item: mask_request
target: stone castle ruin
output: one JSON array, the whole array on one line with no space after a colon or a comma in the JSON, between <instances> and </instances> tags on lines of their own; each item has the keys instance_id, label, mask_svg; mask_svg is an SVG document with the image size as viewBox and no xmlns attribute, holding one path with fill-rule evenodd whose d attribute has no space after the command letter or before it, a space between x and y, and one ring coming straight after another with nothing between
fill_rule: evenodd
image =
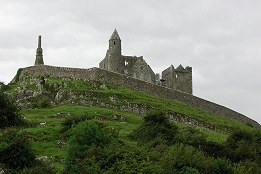
<instances>
[{"instance_id":1,"label":"stone castle ruin","mask_svg":"<svg viewBox=\"0 0 261 174\"><path fill-rule=\"evenodd\" d=\"M115 29L109 41L109 48L104 59L100 63L98 68L94 67L94 68L85 69L64 67L58 67L46 65L44 64L43 55L43 50L41 47L41 35L38 39L38 47L36 50L36 57L34 66L19 68L16 75L10 83L22 83L33 78L46 77L64 78L74 80L81 80L93 82L98 82L104 84L110 84L124 86L136 90L142 91L160 97L177 101L217 115L222 115L232 119L234 119L245 124L249 123L256 127L260 127L260 125L255 121L235 111L220 105L192 95L192 68L188 67L184 68L181 64L176 69L172 65L162 72L161 79L159 74L155 74L148 64L145 61L141 55L141 57L131 56L125 56L121 54L121 40L118 33Z\"/></svg>"},{"instance_id":2,"label":"stone castle ruin","mask_svg":"<svg viewBox=\"0 0 261 174\"><path fill-rule=\"evenodd\" d=\"M107 50L105 58L99 63L99 68L104 69L108 71L114 72L122 74L144 81L157 84L169 88L176 90L182 91L187 93L192 94L192 68L187 66L185 69L181 64L175 69L172 65L168 68L163 71L160 79L160 74L155 74L151 68L146 62L143 58L143 56L138 57L134 56L126 56L122 55L121 50L121 40L119 35L116 29L115 29L109 41L109 49Z\"/></svg>"}]
</instances>

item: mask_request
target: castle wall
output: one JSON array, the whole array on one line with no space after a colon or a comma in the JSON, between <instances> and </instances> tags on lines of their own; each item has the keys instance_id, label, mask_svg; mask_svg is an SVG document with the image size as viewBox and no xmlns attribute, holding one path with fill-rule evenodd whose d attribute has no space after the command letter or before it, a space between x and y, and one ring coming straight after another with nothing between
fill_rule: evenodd
<instances>
[{"instance_id":1,"label":"castle wall","mask_svg":"<svg viewBox=\"0 0 261 174\"><path fill-rule=\"evenodd\" d=\"M75 80L80 79L90 81L96 81L104 83L108 83L116 85L120 85L141 91L142 91L161 97L169 99L173 99L180 102L197 108L214 114L221 115L231 118L243 123L250 123L256 127L261 127L258 123L251 119L241 114L223 106L214 103L192 95L186 93L161 86L136 79L122 74L110 72L102 69L97 68L85 69L70 68L62 67L58 67L43 65L19 69L16 76L12 82L15 83L15 82L22 81L27 78L41 75L45 76L49 76L63 78L70 78Z\"/></svg>"}]
</instances>

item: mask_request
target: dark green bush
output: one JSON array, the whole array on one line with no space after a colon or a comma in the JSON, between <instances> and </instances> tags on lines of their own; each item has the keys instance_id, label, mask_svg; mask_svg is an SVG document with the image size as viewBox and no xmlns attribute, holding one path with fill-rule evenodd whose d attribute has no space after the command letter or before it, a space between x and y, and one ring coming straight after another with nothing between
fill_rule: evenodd
<instances>
[{"instance_id":1,"label":"dark green bush","mask_svg":"<svg viewBox=\"0 0 261 174\"><path fill-rule=\"evenodd\" d=\"M26 137L23 133L17 132L14 130L6 130L0 139L0 163L4 164L6 167L17 170L18 169L22 169L27 167L31 167L35 162L35 155Z\"/></svg>"},{"instance_id":2,"label":"dark green bush","mask_svg":"<svg viewBox=\"0 0 261 174\"><path fill-rule=\"evenodd\" d=\"M77 116L71 115L73 116L66 117L64 121L60 124L62 124L62 128L61 132L65 132L72 128L75 125L83 121L89 120L93 118L92 116L83 115Z\"/></svg>"},{"instance_id":3,"label":"dark green bush","mask_svg":"<svg viewBox=\"0 0 261 174\"><path fill-rule=\"evenodd\" d=\"M19 173L24 174L54 174L56 173L53 167L50 163L41 161L37 161L34 166L30 167L31 168L26 168L21 171L19 171Z\"/></svg>"},{"instance_id":4,"label":"dark green bush","mask_svg":"<svg viewBox=\"0 0 261 174\"><path fill-rule=\"evenodd\" d=\"M197 170L201 173L207 173L208 163L209 159L205 156L203 152L191 146L181 144L177 144L175 145L170 147L170 149L163 154L162 157L161 163L164 170L164 173L177 173L181 171L186 167L190 167Z\"/></svg>"},{"instance_id":5,"label":"dark green bush","mask_svg":"<svg viewBox=\"0 0 261 174\"><path fill-rule=\"evenodd\" d=\"M45 96L40 98L39 98L36 103L37 108L47 108L51 106L50 101L49 103L49 98Z\"/></svg>"},{"instance_id":6,"label":"dark green bush","mask_svg":"<svg viewBox=\"0 0 261 174\"><path fill-rule=\"evenodd\" d=\"M212 161L209 166L208 171L209 174L215 174L219 173L226 174L232 174L233 172L233 170L229 161L224 159L218 158L219 159L212 160Z\"/></svg>"},{"instance_id":7,"label":"dark green bush","mask_svg":"<svg viewBox=\"0 0 261 174\"><path fill-rule=\"evenodd\" d=\"M164 112L151 112L144 117L144 120L142 124L135 130L131 136L135 139L139 141L141 143L147 143L152 142L156 140L164 141L169 144L173 143L175 140L175 136L177 132L177 127L170 123L169 119L168 118Z\"/></svg>"},{"instance_id":8,"label":"dark green bush","mask_svg":"<svg viewBox=\"0 0 261 174\"><path fill-rule=\"evenodd\" d=\"M10 101L6 94L4 94L0 89L0 128L10 127L15 126L21 126L26 124L26 123L21 117L20 111L13 102Z\"/></svg>"},{"instance_id":9,"label":"dark green bush","mask_svg":"<svg viewBox=\"0 0 261 174\"><path fill-rule=\"evenodd\" d=\"M230 155L226 155L229 153L229 149L227 149L225 145L215 142L209 141L205 141L205 142L201 144L201 149L205 152L210 156L217 157L225 157Z\"/></svg>"},{"instance_id":10,"label":"dark green bush","mask_svg":"<svg viewBox=\"0 0 261 174\"><path fill-rule=\"evenodd\" d=\"M104 151L104 147L108 146L109 144L113 142L114 138L106 131L103 125L93 122L89 121L85 121L80 123L74 128L72 130L71 136L69 140L69 144L68 155L66 162L66 168L65 172L71 173L84 172L88 169L89 171L93 171L94 173L99 172L100 168L98 161L103 155Z\"/></svg>"},{"instance_id":11,"label":"dark green bush","mask_svg":"<svg viewBox=\"0 0 261 174\"><path fill-rule=\"evenodd\" d=\"M147 149L135 147L121 146L111 147L112 148L106 149L107 156L103 163L102 168L104 173L111 173L109 174L120 173L124 174L127 173L131 174L134 173L152 173L156 174L156 173L160 174L163 173L163 169L157 161L153 161L150 157L150 153L146 150Z\"/></svg>"},{"instance_id":12,"label":"dark green bush","mask_svg":"<svg viewBox=\"0 0 261 174\"><path fill-rule=\"evenodd\" d=\"M226 147L229 151L230 152L226 154L228 158L235 162L243 161L246 160L250 160L256 162L258 163L256 164L261 164L261 149L260 145L261 139L261 135L260 131L255 131L249 132L241 130L236 130L238 131L233 132L228 138L226 142Z\"/></svg>"},{"instance_id":13,"label":"dark green bush","mask_svg":"<svg viewBox=\"0 0 261 174\"><path fill-rule=\"evenodd\" d=\"M192 145L196 147L200 146L201 145L206 142L206 136L197 129L192 127L186 127L179 129L177 134L176 137L179 142L186 144Z\"/></svg>"}]
</instances>

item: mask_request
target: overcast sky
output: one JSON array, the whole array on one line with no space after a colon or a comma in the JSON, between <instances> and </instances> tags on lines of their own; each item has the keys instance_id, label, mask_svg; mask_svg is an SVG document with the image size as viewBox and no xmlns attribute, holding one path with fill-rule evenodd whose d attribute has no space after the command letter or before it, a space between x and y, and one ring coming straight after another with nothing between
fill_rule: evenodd
<instances>
[{"instance_id":1,"label":"overcast sky","mask_svg":"<svg viewBox=\"0 0 261 174\"><path fill-rule=\"evenodd\" d=\"M86 68L97 67L100 61L104 58L108 45L108 40L116 27L122 40L122 54L127 55L142 55L155 72L160 72L172 64L176 67L180 64L193 67L193 93L197 96L225 106L237 111L261 123L261 94L260 90L261 84L260 71L261 63L261 0L132 0L0 0L0 81L10 82L15 75L18 68L34 65L38 34L42 36L42 45L44 53L44 62L49 65Z\"/></svg>"}]
</instances>

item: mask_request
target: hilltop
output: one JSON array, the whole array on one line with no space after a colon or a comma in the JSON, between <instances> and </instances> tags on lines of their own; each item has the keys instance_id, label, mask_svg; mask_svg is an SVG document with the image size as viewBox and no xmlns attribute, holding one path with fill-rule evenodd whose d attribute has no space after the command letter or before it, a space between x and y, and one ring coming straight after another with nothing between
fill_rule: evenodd
<instances>
[{"instance_id":1,"label":"hilltop","mask_svg":"<svg viewBox=\"0 0 261 174\"><path fill-rule=\"evenodd\" d=\"M225 143L230 133L237 130L252 131L256 130L249 124L244 124L240 122L222 115L216 115L182 103L177 101L163 98L144 92L113 84L90 81L78 80L74 80L67 78L59 78L38 76L38 78L34 77L29 77L20 83L11 84L5 87L5 91L13 101L17 102L18 107L22 109L22 115L26 121L32 122L30 127L23 128L29 138L37 157L41 158L45 157L53 163L56 171L60 172L64 169L65 161L67 157L68 139L68 134L67 130L85 120L90 120L97 121L117 130L117 135L120 141L133 148L138 146L138 141L130 138L131 133L142 124L144 116L151 111L164 111L169 119L181 130L189 130L190 127L197 134L206 138L206 140L220 144Z\"/></svg>"}]
</instances>

